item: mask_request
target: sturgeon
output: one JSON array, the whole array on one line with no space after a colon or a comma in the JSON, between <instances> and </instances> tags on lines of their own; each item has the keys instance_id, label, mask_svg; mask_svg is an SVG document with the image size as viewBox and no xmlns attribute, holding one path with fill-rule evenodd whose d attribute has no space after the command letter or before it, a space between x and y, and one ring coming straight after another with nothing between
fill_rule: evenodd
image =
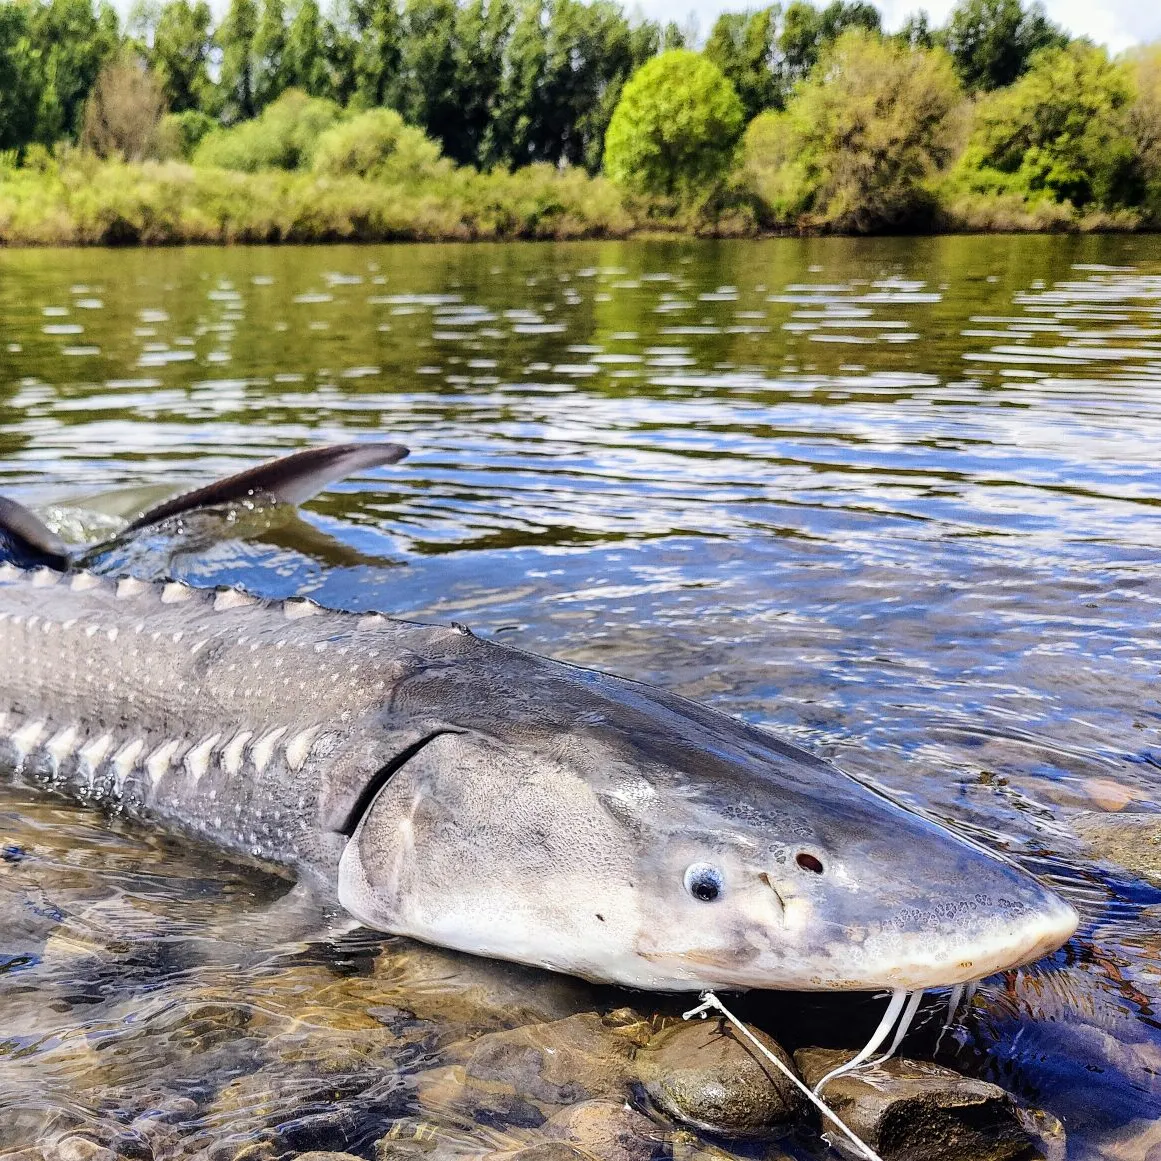
<instances>
[{"instance_id":1,"label":"sturgeon","mask_svg":"<svg viewBox=\"0 0 1161 1161\"><path fill-rule=\"evenodd\" d=\"M1040 958L1066 942L1078 923L1072 907L1022 868L770 733L660 689L481 639L465 628L327 610L307 599L262 600L236 589L204 590L176 581L104 576L74 565L65 546L27 510L9 500L0 507L0 542L15 561L0 567L0 764L20 779L171 828L281 867L373 929L479 954L642 989L917 990L972 981ZM381 444L324 448L290 457L172 501L133 522L128 534L206 507L264 499L295 504L351 470L401 460L407 449Z\"/></svg>"}]
</instances>

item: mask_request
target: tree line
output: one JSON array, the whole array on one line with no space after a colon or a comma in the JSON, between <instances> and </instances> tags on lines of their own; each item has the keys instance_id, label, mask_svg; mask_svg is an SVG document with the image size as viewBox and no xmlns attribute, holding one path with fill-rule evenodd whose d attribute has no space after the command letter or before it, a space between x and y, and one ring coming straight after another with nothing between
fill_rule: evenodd
<instances>
[{"instance_id":1,"label":"tree line","mask_svg":"<svg viewBox=\"0 0 1161 1161\"><path fill-rule=\"evenodd\" d=\"M390 107L439 143L445 155L461 165L517 167L539 161L601 169L605 134L625 82L643 63L666 50L693 46L694 33L677 25L631 20L614 0L342 0L324 12L316 0L233 0L216 26L207 0L139 0L123 24L107 2L95 9L90 0L5 0L0 5L0 151L79 138L87 103L103 67L129 53L153 74L165 109L178 117L187 149L209 130L255 118L290 88L353 108ZM734 85L747 121L766 109L781 109L827 48L851 27L880 32L880 13L865 0L836 0L822 7L795 0L717 19L704 43L704 53ZM1037 49L1068 40L1036 7L1024 9L1018 0L962 0L944 29L930 29L924 16L913 17L899 36L913 45L945 45L965 86L985 90L1012 83Z\"/></svg>"}]
</instances>

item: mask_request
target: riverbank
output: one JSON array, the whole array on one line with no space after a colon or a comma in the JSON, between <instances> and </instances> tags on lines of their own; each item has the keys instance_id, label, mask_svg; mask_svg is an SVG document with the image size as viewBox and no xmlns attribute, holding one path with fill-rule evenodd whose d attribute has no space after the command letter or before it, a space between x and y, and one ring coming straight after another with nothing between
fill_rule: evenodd
<instances>
[{"instance_id":1,"label":"riverbank","mask_svg":"<svg viewBox=\"0 0 1161 1161\"><path fill-rule=\"evenodd\" d=\"M773 221L758 198L741 183L703 205L680 207L626 194L601 176L543 165L490 173L448 168L433 178L398 184L371 178L268 169L249 173L171 161L134 164L101 161L79 154L68 160L47 162L43 167L0 169L0 246L207 244L599 239L656 234L729 237L844 232L802 216L794 222ZM1027 202L1008 196L979 196L938 202L918 233L1135 231L1149 226L1137 211L1078 213L1069 203Z\"/></svg>"}]
</instances>

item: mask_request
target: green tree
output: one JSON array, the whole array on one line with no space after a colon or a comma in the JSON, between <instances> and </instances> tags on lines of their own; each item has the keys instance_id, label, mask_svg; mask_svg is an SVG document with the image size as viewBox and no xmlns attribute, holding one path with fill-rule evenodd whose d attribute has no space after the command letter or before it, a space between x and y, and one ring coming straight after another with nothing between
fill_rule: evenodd
<instances>
[{"instance_id":1,"label":"green tree","mask_svg":"<svg viewBox=\"0 0 1161 1161\"><path fill-rule=\"evenodd\" d=\"M402 23L396 0L349 0L346 22L351 43L351 96L362 108L397 104L401 61Z\"/></svg>"},{"instance_id":2,"label":"green tree","mask_svg":"<svg viewBox=\"0 0 1161 1161\"><path fill-rule=\"evenodd\" d=\"M19 51L34 104L32 139L48 146L64 137L76 138L81 126L85 101L105 61L116 51L120 39L116 13L105 4L95 13L89 0L51 0L30 7L27 19L27 34Z\"/></svg>"},{"instance_id":3,"label":"green tree","mask_svg":"<svg viewBox=\"0 0 1161 1161\"><path fill-rule=\"evenodd\" d=\"M606 131L624 85L635 69L656 52L660 34L655 25L641 25L635 30L625 18L620 6L611 0L552 0L548 12L543 71L537 91L537 156L549 162L582 165L594 172L601 166Z\"/></svg>"},{"instance_id":4,"label":"green tree","mask_svg":"<svg viewBox=\"0 0 1161 1161\"><path fill-rule=\"evenodd\" d=\"M542 136L540 129L542 119L539 95L547 57L547 39L544 17L544 0L525 0L516 17L506 56L505 68L490 134L489 157L494 160L506 160L518 167L540 159L539 150Z\"/></svg>"},{"instance_id":5,"label":"green tree","mask_svg":"<svg viewBox=\"0 0 1161 1161\"><path fill-rule=\"evenodd\" d=\"M38 85L32 67L29 39L29 10L25 5L12 3L0 4L0 150L7 150L24 146L33 138L38 97Z\"/></svg>"},{"instance_id":6,"label":"green tree","mask_svg":"<svg viewBox=\"0 0 1161 1161\"><path fill-rule=\"evenodd\" d=\"M216 43L221 52L221 65L219 85L223 120L230 123L251 118L256 114L254 64L254 39L258 22L258 12L255 0L231 0L231 4L215 36Z\"/></svg>"},{"instance_id":7,"label":"green tree","mask_svg":"<svg viewBox=\"0 0 1161 1161\"><path fill-rule=\"evenodd\" d=\"M957 167L957 179L973 192L1016 194L1028 200L1066 201L1078 208L1111 208L1133 204L1141 197L1141 168L1129 121L1134 93L1132 72L1125 63L1111 61L1104 49L1080 41L1063 48L1050 48L1035 54L1028 72L1010 87L993 92L978 103L972 134Z\"/></svg>"},{"instance_id":8,"label":"green tree","mask_svg":"<svg viewBox=\"0 0 1161 1161\"><path fill-rule=\"evenodd\" d=\"M285 77L288 85L318 97L329 95L332 86L327 66L326 43L323 21L317 0L299 0L287 33L284 60Z\"/></svg>"},{"instance_id":9,"label":"green tree","mask_svg":"<svg viewBox=\"0 0 1161 1161\"><path fill-rule=\"evenodd\" d=\"M807 77L825 51L848 29L861 29L870 33L880 32L881 24L878 10L863 0L835 0L824 9L817 9L807 0L795 0L785 10L777 42L774 67L778 93L775 107L783 107L795 87Z\"/></svg>"},{"instance_id":10,"label":"green tree","mask_svg":"<svg viewBox=\"0 0 1161 1161\"><path fill-rule=\"evenodd\" d=\"M287 87L285 64L285 54L287 31L283 0L264 0L262 12L253 41L255 105L260 109L277 99Z\"/></svg>"},{"instance_id":11,"label":"green tree","mask_svg":"<svg viewBox=\"0 0 1161 1161\"><path fill-rule=\"evenodd\" d=\"M935 47L937 42L936 32L931 28L928 14L921 10L908 16L895 36L901 43L910 48L930 49Z\"/></svg>"},{"instance_id":12,"label":"green tree","mask_svg":"<svg viewBox=\"0 0 1161 1161\"><path fill-rule=\"evenodd\" d=\"M162 9L155 32L150 64L161 86L167 106L172 112L203 108L209 103L211 86L207 67L211 44L211 10L206 0L170 0Z\"/></svg>"},{"instance_id":13,"label":"green tree","mask_svg":"<svg viewBox=\"0 0 1161 1161\"><path fill-rule=\"evenodd\" d=\"M729 169L744 122L743 106L733 88L718 67L699 53L682 49L665 52L643 65L626 84L609 126L605 149L605 170L620 185L645 194L687 197L713 188Z\"/></svg>"},{"instance_id":14,"label":"green tree","mask_svg":"<svg viewBox=\"0 0 1161 1161\"><path fill-rule=\"evenodd\" d=\"M748 127L744 145L745 168L752 186L774 219L866 231L907 226L933 209L933 181L951 159L960 136L958 115L964 100L949 57L941 50L916 50L854 28L839 38L813 75L801 86L784 111L763 113Z\"/></svg>"},{"instance_id":15,"label":"green tree","mask_svg":"<svg viewBox=\"0 0 1161 1161\"><path fill-rule=\"evenodd\" d=\"M407 121L420 127L429 135L441 141L449 140L457 135L457 122L460 114L457 84L457 57L455 40L457 17L456 0L406 0L404 11L404 32L401 43L400 108Z\"/></svg>"},{"instance_id":16,"label":"green tree","mask_svg":"<svg viewBox=\"0 0 1161 1161\"><path fill-rule=\"evenodd\" d=\"M723 13L716 21L704 49L705 56L718 66L733 85L743 105L747 120L752 119L759 111L778 105L780 96L773 68L774 51L778 32L777 22L781 11L776 5L745 13Z\"/></svg>"},{"instance_id":17,"label":"green tree","mask_svg":"<svg viewBox=\"0 0 1161 1161\"><path fill-rule=\"evenodd\" d=\"M459 117L443 138L444 150L458 162L475 164L486 167L501 159L492 127L499 116L506 55L513 32L515 13L511 0L471 0L458 9L456 29L456 84L459 106Z\"/></svg>"},{"instance_id":18,"label":"green tree","mask_svg":"<svg viewBox=\"0 0 1161 1161\"><path fill-rule=\"evenodd\" d=\"M952 57L961 80L971 90L994 90L1011 84L1026 71L1034 53L1041 49L1054 46L1063 47L1069 39L1063 31L1049 21L1038 3L1025 9L1019 0L960 0L953 12L941 39Z\"/></svg>"}]
</instances>

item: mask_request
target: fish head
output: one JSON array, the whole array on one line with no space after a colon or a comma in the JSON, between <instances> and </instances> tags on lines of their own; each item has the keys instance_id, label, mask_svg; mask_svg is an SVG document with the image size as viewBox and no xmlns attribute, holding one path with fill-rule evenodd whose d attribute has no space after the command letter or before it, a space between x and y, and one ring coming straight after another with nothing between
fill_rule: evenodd
<instances>
[{"instance_id":1,"label":"fish head","mask_svg":"<svg viewBox=\"0 0 1161 1161\"><path fill-rule=\"evenodd\" d=\"M663 990L738 989L836 990L920 989L974 980L1039 958L1060 946L1077 927L1074 909L1023 869L938 823L905 808L819 759L744 723L670 695L601 675L586 675L584 695L548 670L502 707L467 706L451 696L447 727L394 772L355 827L340 862L340 898L349 911L368 925L446 946L632 987Z\"/></svg>"}]
</instances>

